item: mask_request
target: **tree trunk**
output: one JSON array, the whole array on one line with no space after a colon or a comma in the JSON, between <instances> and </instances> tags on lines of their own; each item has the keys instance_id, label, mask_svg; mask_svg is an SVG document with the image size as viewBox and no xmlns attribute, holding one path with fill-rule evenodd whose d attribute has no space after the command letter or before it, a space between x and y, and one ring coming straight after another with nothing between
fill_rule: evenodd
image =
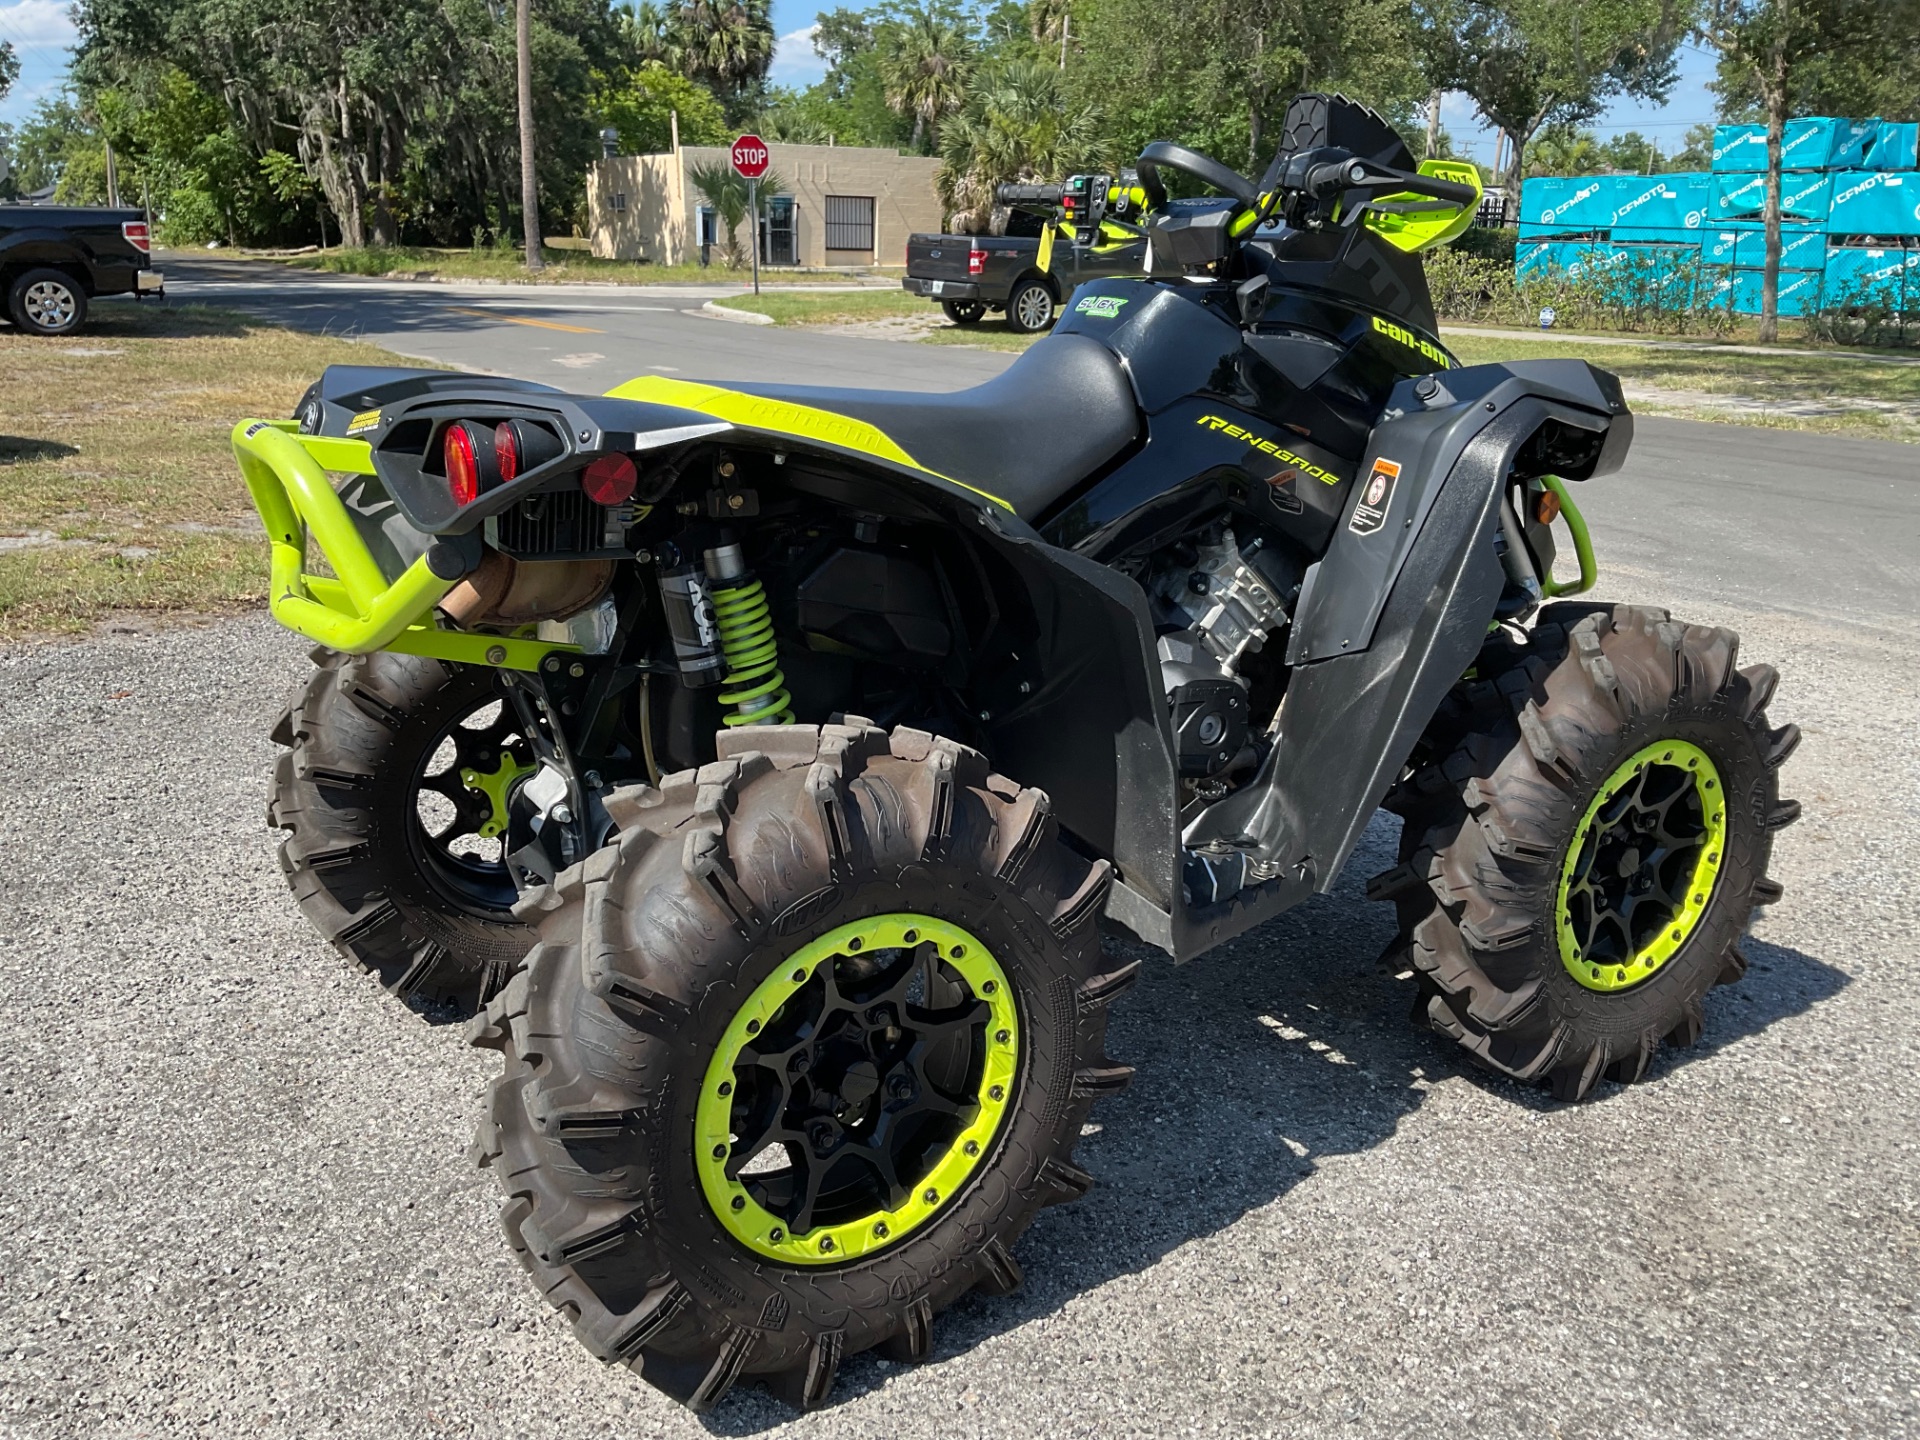
<instances>
[{"instance_id":1,"label":"tree trunk","mask_svg":"<svg viewBox=\"0 0 1920 1440\"><path fill-rule=\"evenodd\" d=\"M1427 105L1425 151L1425 158L1436 158L1439 134L1442 91L1436 87L1429 94Z\"/></svg>"},{"instance_id":2,"label":"tree trunk","mask_svg":"<svg viewBox=\"0 0 1920 1440\"><path fill-rule=\"evenodd\" d=\"M1758 339L1763 344L1776 343L1779 334L1778 289L1782 245L1780 204L1783 136L1788 100L1789 68L1785 37L1790 24L1791 0L1777 0L1776 33L1764 91L1767 114L1767 173L1763 219L1765 230L1765 266L1763 274L1762 303Z\"/></svg>"},{"instance_id":3,"label":"tree trunk","mask_svg":"<svg viewBox=\"0 0 1920 1440\"><path fill-rule=\"evenodd\" d=\"M516 0L516 23L517 76L523 228L526 267L531 271L539 272L544 267L538 209L538 193L531 67L530 0Z\"/></svg>"}]
</instances>

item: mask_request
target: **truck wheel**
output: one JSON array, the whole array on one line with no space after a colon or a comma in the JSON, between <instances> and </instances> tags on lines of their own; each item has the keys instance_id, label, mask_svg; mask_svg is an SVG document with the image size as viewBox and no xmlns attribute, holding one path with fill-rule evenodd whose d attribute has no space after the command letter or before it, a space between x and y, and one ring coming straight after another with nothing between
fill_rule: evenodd
<instances>
[{"instance_id":1,"label":"truck wheel","mask_svg":"<svg viewBox=\"0 0 1920 1440\"><path fill-rule=\"evenodd\" d=\"M985 305L978 301L942 301L941 307L947 319L954 324L962 326L970 326L979 323L985 313Z\"/></svg>"},{"instance_id":2,"label":"truck wheel","mask_svg":"<svg viewBox=\"0 0 1920 1440\"><path fill-rule=\"evenodd\" d=\"M526 964L468 1033L507 1058L480 1124L475 1154L501 1180L506 1234L537 1286L591 1350L703 1412L741 1380L758 1380L801 1409L824 1402L841 1359L880 1344L898 1360L930 1358L934 1315L974 1289L1002 1295L1022 1280L1011 1248L1042 1205L1077 1198L1092 1182L1070 1159L1092 1100L1123 1088L1132 1073L1103 1056L1107 1005L1134 978L1137 962L1101 973L1096 920L1111 874L1058 842L1045 796L989 773L980 754L926 733L849 724L736 730L720 738L720 761L613 797L619 839L522 903L540 934Z\"/></svg>"},{"instance_id":3,"label":"truck wheel","mask_svg":"<svg viewBox=\"0 0 1920 1440\"><path fill-rule=\"evenodd\" d=\"M1404 817L1399 866L1371 882L1369 896L1396 902L1403 957L1418 978L1415 1020L1455 1039L1481 1064L1522 1081L1546 1083L1563 1100L1582 1099L1602 1077L1624 1083L1643 1077L1660 1043L1687 1046L1701 1033L1706 990L1739 979L1747 966L1739 944L1755 907L1778 899L1781 887L1765 877L1774 832L1798 817L1799 805L1779 799L1777 770L1798 743L1797 727L1770 729L1764 712L1778 677L1769 666L1735 669L1738 639L1731 631L1672 623L1664 610L1572 604L1548 607L1529 638L1457 691L1440 724L1447 736L1386 803Z\"/></svg>"},{"instance_id":4,"label":"truck wheel","mask_svg":"<svg viewBox=\"0 0 1920 1440\"><path fill-rule=\"evenodd\" d=\"M87 310L86 292L70 275L56 269L41 268L25 272L14 281L9 293L9 310L14 323L23 331L40 336L58 336L76 332L85 321Z\"/></svg>"},{"instance_id":5,"label":"truck wheel","mask_svg":"<svg viewBox=\"0 0 1920 1440\"><path fill-rule=\"evenodd\" d=\"M286 748L275 768L267 822L289 832L280 849L280 864L304 913L338 950L397 994L471 1014L503 984L533 941L533 931L511 915L517 892L502 853L511 787L536 769L531 750L489 671L387 652L357 657L316 651L318 671L275 728L272 738Z\"/></svg>"},{"instance_id":6,"label":"truck wheel","mask_svg":"<svg viewBox=\"0 0 1920 1440\"><path fill-rule=\"evenodd\" d=\"M1009 297L1007 307L1007 327L1017 333L1032 334L1046 330L1053 324L1057 307L1053 293L1044 281L1029 278L1017 284Z\"/></svg>"}]
</instances>

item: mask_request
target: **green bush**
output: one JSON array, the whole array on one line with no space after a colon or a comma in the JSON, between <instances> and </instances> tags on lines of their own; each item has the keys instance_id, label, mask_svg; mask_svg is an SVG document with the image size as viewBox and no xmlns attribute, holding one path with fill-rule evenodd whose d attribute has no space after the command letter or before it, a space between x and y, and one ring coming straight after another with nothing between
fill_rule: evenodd
<instances>
[{"instance_id":1,"label":"green bush","mask_svg":"<svg viewBox=\"0 0 1920 1440\"><path fill-rule=\"evenodd\" d=\"M1584 266L1577 275L1558 270L1519 276L1510 262L1470 253L1455 246L1438 250L1426 258L1426 273L1436 312L1443 319L1466 323L1535 327L1544 308L1555 310L1555 328L1656 334L1726 336L1736 322L1728 302L1725 270L1692 261L1675 262L1671 255L1633 255L1605 270Z\"/></svg>"}]
</instances>

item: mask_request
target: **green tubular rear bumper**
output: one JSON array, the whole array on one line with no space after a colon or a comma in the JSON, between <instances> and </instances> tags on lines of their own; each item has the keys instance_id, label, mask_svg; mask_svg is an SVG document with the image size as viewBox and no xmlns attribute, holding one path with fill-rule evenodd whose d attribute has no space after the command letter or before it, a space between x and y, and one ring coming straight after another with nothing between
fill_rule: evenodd
<instances>
[{"instance_id":1,"label":"green tubular rear bumper","mask_svg":"<svg viewBox=\"0 0 1920 1440\"><path fill-rule=\"evenodd\" d=\"M233 428L232 443L242 473L271 545L270 605L274 617L288 628L336 651L361 655L383 649L490 667L533 671L550 652L575 653L576 647L520 638L467 633L440 627L433 607L459 582L437 576L423 556L389 584L328 479L327 471L374 474L370 448L364 441L298 434L295 421L242 420ZM313 538L337 578L318 577L306 571L308 537Z\"/></svg>"}]
</instances>

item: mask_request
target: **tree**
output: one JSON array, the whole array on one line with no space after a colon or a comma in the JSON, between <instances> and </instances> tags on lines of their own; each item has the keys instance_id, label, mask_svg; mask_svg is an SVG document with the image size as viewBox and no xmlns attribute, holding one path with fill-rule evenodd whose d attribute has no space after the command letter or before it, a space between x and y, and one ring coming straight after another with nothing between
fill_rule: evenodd
<instances>
[{"instance_id":1,"label":"tree","mask_svg":"<svg viewBox=\"0 0 1920 1440\"><path fill-rule=\"evenodd\" d=\"M675 115L683 145L710 145L724 143L731 138L724 110L710 89L652 58L614 79L605 79L595 104L603 125L616 129L622 151L629 154L662 153L671 148Z\"/></svg>"},{"instance_id":2,"label":"tree","mask_svg":"<svg viewBox=\"0 0 1920 1440\"><path fill-rule=\"evenodd\" d=\"M950 122L943 137L942 166L936 183L957 229L977 233L1004 226L1006 214L995 205L994 190L998 184L1061 178L1070 172L1100 170L1112 160L1092 106L1069 95L1057 67L1040 59L1013 60L980 73L963 108Z\"/></svg>"},{"instance_id":3,"label":"tree","mask_svg":"<svg viewBox=\"0 0 1920 1440\"><path fill-rule=\"evenodd\" d=\"M1904 121L1920 120L1920 0L1882 0L1874 9L1875 42L1870 46L1848 45L1803 55L1792 67L1789 107L1791 115L1871 116ZM1762 121L1766 114L1750 63L1722 55L1716 84L1723 119Z\"/></svg>"},{"instance_id":4,"label":"tree","mask_svg":"<svg viewBox=\"0 0 1920 1440\"><path fill-rule=\"evenodd\" d=\"M749 218L749 184L728 162L700 161L688 167L688 178L714 212L726 234L724 262L728 269L737 269L747 261L747 253L739 243L737 233L739 226ZM762 204L771 197L787 193L785 182L776 172L769 170L756 183L756 199ZM759 229L757 222L753 228L756 237Z\"/></svg>"},{"instance_id":5,"label":"tree","mask_svg":"<svg viewBox=\"0 0 1920 1440\"><path fill-rule=\"evenodd\" d=\"M0 39L0 99L3 99L17 80L20 73L20 62L10 43Z\"/></svg>"},{"instance_id":6,"label":"tree","mask_svg":"<svg viewBox=\"0 0 1920 1440\"><path fill-rule=\"evenodd\" d=\"M1528 145L1547 125L1577 126L1596 118L1613 99L1623 96L1664 101L1675 79L1674 55L1687 23L1686 0L1415 0L1414 15L1424 43L1425 67L1433 85L1466 93L1486 120L1504 130L1512 146L1502 183L1516 212Z\"/></svg>"},{"instance_id":7,"label":"tree","mask_svg":"<svg viewBox=\"0 0 1920 1440\"><path fill-rule=\"evenodd\" d=\"M676 8L668 27L684 73L711 86L722 99L738 97L763 82L772 61L776 38L771 16L771 0L687 0Z\"/></svg>"},{"instance_id":8,"label":"tree","mask_svg":"<svg viewBox=\"0 0 1920 1440\"><path fill-rule=\"evenodd\" d=\"M1780 197L1784 125L1793 107L1799 68L1813 57L1825 57L1828 64L1845 55L1863 55L1881 46L1888 0L1706 0L1696 29L1701 39L1718 49L1724 62L1743 70L1764 113L1767 130L1767 176L1763 211L1766 239L1759 341L1770 344L1778 339L1778 278L1781 254Z\"/></svg>"},{"instance_id":9,"label":"tree","mask_svg":"<svg viewBox=\"0 0 1920 1440\"><path fill-rule=\"evenodd\" d=\"M949 11L929 6L900 22L889 23L879 30L879 62L888 104L896 113L913 118L912 146L919 150L924 137L928 148L938 148L940 120L963 105L974 63L974 43L963 24Z\"/></svg>"}]
</instances>

